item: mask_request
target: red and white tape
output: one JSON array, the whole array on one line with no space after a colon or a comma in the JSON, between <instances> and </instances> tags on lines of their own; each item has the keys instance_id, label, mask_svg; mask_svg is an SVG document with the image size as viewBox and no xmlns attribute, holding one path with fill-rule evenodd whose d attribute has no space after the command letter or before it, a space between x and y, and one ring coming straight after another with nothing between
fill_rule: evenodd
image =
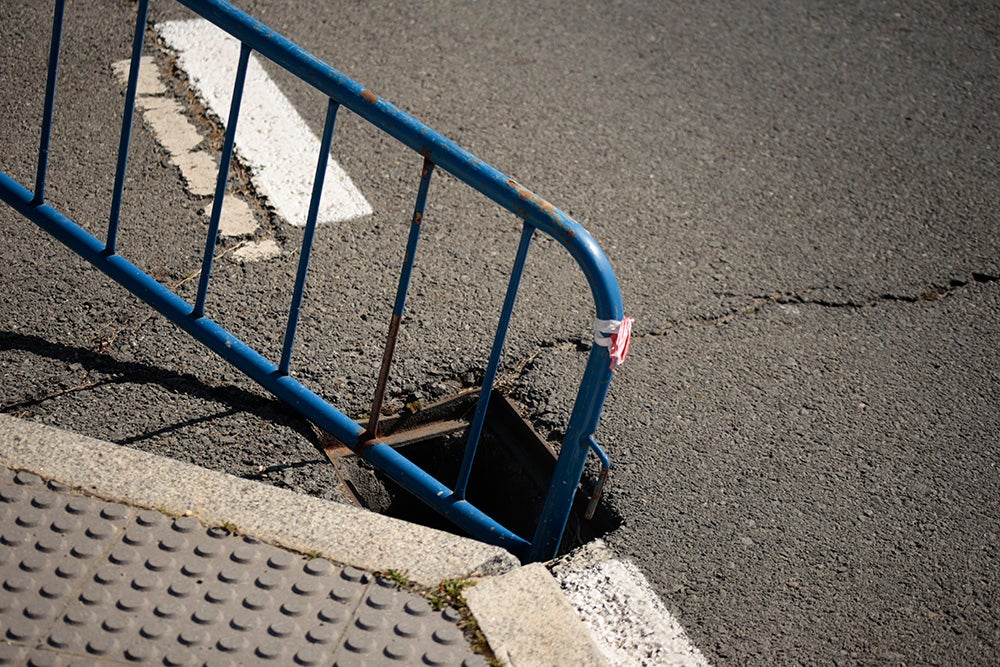
<instances>
[{"instance_id":1,"label":"red and white tape","mask_svg":"<svg viewBox=\"0 0 1000 667\"><path fill-rule=\"evenodd\" d=\"M629 352L634 319L630 316L620 320L596 320L595 325L595 344L603 347L607 347L611 361L610 367L612 371L616 371L618 366L624 362Z\"/></svg>"}]
</instances>

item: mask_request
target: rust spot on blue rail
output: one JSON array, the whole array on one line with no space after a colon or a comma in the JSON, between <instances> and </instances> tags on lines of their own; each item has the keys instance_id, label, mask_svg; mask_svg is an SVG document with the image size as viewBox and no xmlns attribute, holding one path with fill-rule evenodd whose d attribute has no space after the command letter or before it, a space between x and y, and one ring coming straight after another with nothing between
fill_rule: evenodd
<instances>
[{"instance_id":1,"label":"rust spot on blue rail","mask_svg":"<svg viewBox=\"0 0 1000 667\"><path fill-rule=\"evenodd\" d=\"M373 104L379 101L379 96L369 89L365 89L361 92L361 96L364 101L370 104Z\"/></svg>"},{"instance_id":2,"label":"rust spot on blue rail","mask_svg":"<svg viewBox=\"0 0 1000 667\"><path fill-rule=\"evenodd\" d=\"M556 210L554 206L546 200L538 196L512 179L508 179L506 183L516 190L520 199L530 201L536 204L548 215L553 216Z\"/></svg>"}]
</instances>

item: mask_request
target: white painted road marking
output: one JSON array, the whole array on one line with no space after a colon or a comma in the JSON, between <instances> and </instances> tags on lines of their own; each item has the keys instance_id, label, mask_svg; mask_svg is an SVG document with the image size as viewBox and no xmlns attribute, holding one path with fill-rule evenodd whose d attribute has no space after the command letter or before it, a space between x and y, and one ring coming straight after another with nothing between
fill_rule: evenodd
<instances>
[{"instance_id":1,"label":"white painted road marking","mask_svg":"<svg viewBox=\"0 0 1000 667\"><path fill-rule=\"evenodd\" d=\"M708 667L709 663L688 638L680 623L670 614L642 574L631 561L617 559L600 540L595 540L557 562L552 568L552 573L559 582L566 597L577 610L598 646L612 665L623 667L644 666Z\"/></svg>"},{"instance_id":2,"label":"white painted road marking","mask_svg":"<svg viewBox=\"0 0 1000 667\"><path fill-rule=\"evenodd\" d=\"M252 55L247 74L236 140L236 150L242 162L250 169L256 189L285 221L296 226L305 226L320 141ZM240 49L239 42L204 19L160 23L154 27L167 45L178 53L178 64L187 74L193 87L206 105L223 123L227 122ZM341 222L372 214L372 208L341 167L332 159L328 162L318 223Z\"/></svg>"},{"instance_id":3,"label":"white painted road marking","mask_svg":"<svg viewBox=\"0 0 1000 667\"><path fill-rule=\"evenodd\" d=\"M180 104L168 95L168 91L160 77L153 58L147 56L140 59L136 93L136 105L158 141L168 152L170 161L179 169L188 191L197 196L212 197L215 191L218 168L216 160L207 150L197 148L204 142L196 127L186 117ZM224 197L224 203L220 220L219 232L221 236L231 238L249 236L255 233L259 225L249 206L244 200L227 193ZM113 71L123 85L127 84L130 68L130 60L123 60L112 64ZM211 204L204 209L207 218L211 213Z\"/></svg>"}]
</instances>

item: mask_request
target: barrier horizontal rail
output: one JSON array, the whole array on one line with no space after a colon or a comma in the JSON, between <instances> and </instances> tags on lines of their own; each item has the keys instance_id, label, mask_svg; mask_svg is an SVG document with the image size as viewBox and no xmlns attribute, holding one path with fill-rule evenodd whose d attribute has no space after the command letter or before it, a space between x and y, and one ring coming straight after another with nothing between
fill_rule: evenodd
<instances>
[{"instance_id":1,"label":"barrier horizontal rail","mask_svg":"<svg viewBox=\"0 0 1000 667\"><path fill-rule=\"evenodd\" d=\"M615 368L627 352L631 321L623 316L621 293L610 263L592 236L572 218L480 159L247 14L220 0L176 0L242 42L216 187L216 192L195 303L189 303L115 252L136 95L139 62L144 43L149 0L138 2L114 190L106 240L101 241L45 202L45 186L62 35L65 0L56 0L35 184L33 192L0 170L0 198L302 415L374 465L394 481L475 538L504 547L526 562L552 558L558 551L589 452L595 451L605 471L611 462L593 438ZM475 413L470 426L460 471L453 488L443 484L379 438L379 415L404 306L430 179L435 168L442 169L523 220L523 229ZM338 110L345 107L423 157L423 167L369 424L363 428L290 375L298 315L302 302L326 165ZM259 53L327 96L328 109L281 356L277 364L259 354L205 314L217 231L239 117L243 84L250 52ZM598 325L546 497L532 538L515 534L465 499L469 478L529 249L536 230L555 238L578 263L590 287Z\"/></svg>"}]
</instances>

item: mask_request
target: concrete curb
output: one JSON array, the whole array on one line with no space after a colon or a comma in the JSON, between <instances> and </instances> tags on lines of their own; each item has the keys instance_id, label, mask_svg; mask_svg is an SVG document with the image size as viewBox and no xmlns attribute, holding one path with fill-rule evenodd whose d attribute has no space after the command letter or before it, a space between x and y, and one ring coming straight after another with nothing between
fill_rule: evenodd
<instances>
[{"instance_id":1,"label":"concrete curb","mask_svg":"<svg viewBox=\"0 0 1000 667\"><path fill-rule=\"evenodd\" d=\"M107 499L179 515L190 515L210 525L231 524L244 534L302 553L314 552L336 562L373 572L395 569L406 572L411 581L432 587L443 580L506 572L519 566L518 560L503 549L441 531L401 521L345 505L312 497L46 426L0 415L0 463L12 469L26 470Z\"/></svg>"},{"instance_id":2,"label":"concrete curb","mask_svg":"<svg viewBox=\"0 0 1000 667\"><path fill-rule=\"evenodd\" d=\"M336 562L372 572L399 570L415 583L431 587L446 579L474 578L476 585L466 589L467 602L495 654L510 665L608 665L575 608L568 602L558 582L541 563L521 567L516 558L498 547L325 500L311 497L47 426L0 414L0 464L15 470L24 470L106 499L177 515L189 515L209 525L231 524L244 534L301 553L315 553Z\"/></svg>"}]
</instances>

